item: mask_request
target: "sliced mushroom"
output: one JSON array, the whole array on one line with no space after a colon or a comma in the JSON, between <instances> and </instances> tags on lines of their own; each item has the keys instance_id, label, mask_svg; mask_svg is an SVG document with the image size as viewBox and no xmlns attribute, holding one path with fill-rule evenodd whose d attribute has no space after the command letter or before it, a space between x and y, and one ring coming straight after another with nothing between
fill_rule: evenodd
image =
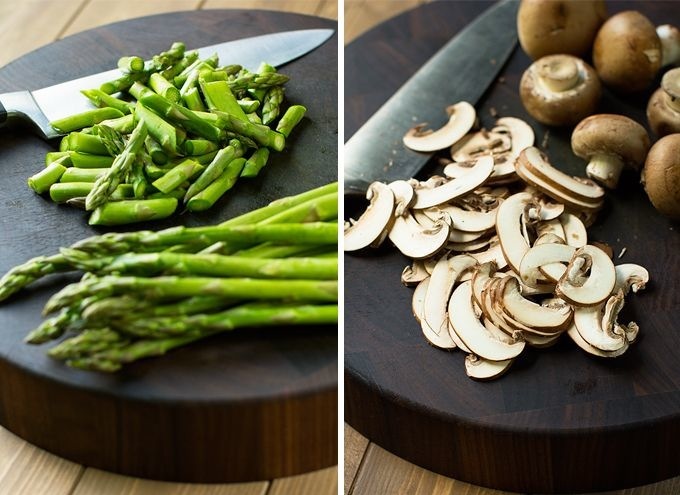
<instances>
[{"instance_id":1,"label":"sliced mushroom","mask_svg":"<svg viewBox=\"0 0 680 495\"><path fill-rule=\"evenodd\" d=\"M481 381L485 381L500 377L502 375L508 370L514 361L513 359L502 361L489 361L473 354L467 354L465 361L465 367L467 376L473 379Z\"/></svg>"},{"instance_id":2,"label":"sliced mushroom","mask_svg":"<svg viewBox=\"0 0 680 495\"><path fill-rule=\"evenodd\" d=\"M480 264L488 262L494 262L496 265L498 270L501 270L507 266L507 261L504 256L501 248L499 243L496 242L495 244L491 243L489 248L485 251L475 253L471 253L470 256L473 256L477 261Z\"/></svg>"},{"instance_id":3,"label":"sliced mushroom","mask_svg":"<svg viewBox=\"0 0 680 495\"><path fill-rule=\"evenodd\" d=\"M582 221L576 216L568 212L564 212L559 218L560 222L562 225L565 235L565 240L568 245L578 248L587 244L588 239L586 227Z\"/></svg>"},{"instance_id":4,"label":"sliced mushroom","mask_svg":"<svg viewBox=\"0 0 680 495\"><path fill-rule=\"evenodd\" d=\"M465 210L457 206L451 205L439 206L440 210L448 214L451 219L453 229L468 232L483 232L495 227L495 221L497 209L493 209L488 211L473 211ZM428 214L428 209L424 211Z\"/></svg>"},{"instance_id":5,"label":"sliced mushroom","mask_svg":"<svg viewBox=\"0 0 680 495\"><path fill-rule=\"evenodd\" d=\"M508 277L502 281L502 285L500 289L502 293L502 305L505 312L519 322L535 330L541 331L559 332L565 329L571 321L572 316L572 312L570 307L566 305L559 308L539 305L527 299L522 295L519 283L514 277Z\"/></svg>"},{"instance_id":6,"label":"sliced mushroom","mask_svg":"<svg viewBox=\"0 0 680 495\"><path fill-rule=\"evenodd\" d=\"M511 136L505 133L498 133L484 129L477 132L471 133L465 136L453 145L450 150L452 159L456 162L471 162L483 155L490 155L503 153L509 151L512 146Z\"/></svg>"},{"instance_id":7,"label":"sliced mushroom","mask_svg":"<svg viewBox=\"0 0 680 495\"><path fill-rule=\"evenodd\" d=\"M430 281L429 276L418 283L412 297L412 311L417 321L422 324L424 321L424 306L427 289Z\"/></svg>"},{"instance_id":8,"label":"sliced mushroom","mask_svg":"<svg viewBox=\"0 0 680 495\"><path fill-rule=\"evenodd\" d=\"M431 152L447 148L454 144L467 134L474 125L476 118L476 113L474 107L466 102L460 102L445 109L449 116L449 120L446 125L436 131L428 130L423 130L426 124L421 124L409 130L403 139L404 144L409 148L415 151L427 152Z\"/></svg>"},{"instance_id":9,"label":"sliced mushroom","mask_svg":"<svg viewBox=\"0 0 680 495\"><path fill-rule=\"evenodd\" d=\"M456 198L468 193L484 183L493 170L493 158L488 156L483 156L477 160L475 166L471 168L469 172L460 178L451 180L447 183L432 189L422 189L416 190L416 200L413 208L418 209L422 209L446 203Z\"/></svg>"},{"instance_id":10,"label":"sliced mushroom","mask_svg":"<svg viewBox=\"0 0 680 495\"><path fill-rule=\"evenodd\" d=\"M529 249L522 258L518 272L523 283L530 287L540 288L541 285L539 281L543 278L540 268L544 266L556 263L567 263L573 258L576 248L562 244L548 243L536 245Z\"/></svg>"},{"instance_id":11,"label":"sliced mushroom","mask_svg":"<svg viewBox=\"0 0 680 495\"><path fill-rule=\"evenodd\" d=\"M523 214L525 209L533 199L532 195L528 193L517 193L503 202L499 208L496 218L496 228L501 248L504 255L508 263L512 269L518 272L521 261L524 256L529 249L529 244L522 233Z\"/></svg>"},{"instance_id":12,"label":"sliced mushroom","mask_svg":"<svg viewBox=\"0 0 680 495\"><path fill-rule=\"evenodd\" d=\"M568 265L565 273L556 286L556 294L560 297L577 306L597 306L605 300L613 290L616 280L616 272L613 262L603 250L591 245L587 245L576 250ZM581 280L580 276L585 276L587 271L590 271L585 280Z\"/></svg>"},{"instance_id":13,"label":"sliced mushroom","mask_svg":"<svg viewBox=\"0 0 680 495\"><path fill-rule=\"evenodd\" d=\"M496 127L491 130L500 132L501 129L506 129L510 133L512 146L508 154L507 162L514 165L514 161L525 148L533 146L535 141L535 135L533 130L529 124L522 120L514 117L504 117L496 120Z\"/></svg>"},{"instance_id":14,"label":"sliced mushroom","mask_svg":"<svg viewBox=\"0 0 680 495\"><path fill-rule=\"evenodd\" d=\"M476 265L476 260L469 256L461 255L450 258L442 257L435 266L431 276L425 299L424 310L423 314L425 322L438 337L430 340L433 344L445 348L452 348L457 346L457 336L449 334L449 325L447 313L448 301L455 285L462 273Z\"/></svg>"},{"instance_id":15,"label":"sliced mushroom","mask_svg":"<svg viewBox=\"0 0 680 495\"><path fill-rule=\"evenodd\" d=\"M556 284L559 279L563 276L566 270L566 265L559 263L551 263L539 267L539 270L548 283ZM546 233L540 235L535 241L534 246L545 244L566 244L563 238L553 233Z\"/></svg>"},{"instance_id":16,"label":"sliced mushroom","mask_svg":"<svg viewBox=\"0 0 680 495\"><path fill-rule=\"evenodd\" d=\"M457 252L466 253L470 253L487 248L494 241L494 237L484 237L479 239L467 242L451 242L447 243L446 247L451 250Z\"/></svg>"},{"instance_id":17,"label":"sliced mushroom","mask_svg":"<svg viewBox=\"0 0 680 495\"><path fill-rule=\"evenodd\" d=\"M605 351L593 346L586 341L577 330L575 323L574 323L567 329L567 333L572 340L582 349L590 354L600 357L612 358L620 356L627 350L629 346L627 342L617 349L612 351Z\"/></svg>"},{"instance_id":18,"label":"sliced mushroom","mask_svg":"<svg viewBox=\"0 0 680 495\"><path fill-rule=\"evenodd\" d=\"M510 344L502 342L491 335L480 321L481 314L476 311L472 297L471 282L464 282L455 289L448 304L449 317L453 329L470 350L475 354L483 358L493 361L503 361L515 358L521 353L525 346L524 341L518 341Z\"/></svg>"},{"instance_id":19,"label":"sliced mushroom","mask_svg":"<svg viewBox=\"0 0 680 495\"><path fill-rule=\"evenodd\" d=\"M389 226L394 208L394 195L391 189L385 184L378 182L374 182L369 186L366 196L370 203L366 210L357 221L345 228L344 235L344 251L354 251L362 249L374 243Z\"/></svg>"},{"instance_id":20,"label":"sliced mushroom","mask_svg":"<svg viewBox=\"0 0 680 495\"><path fill-rule=\"evenodd\" d=\"M402 272L401 279L402 283L407 286L419 284L421 281L430 276L430 273L428 273L422 260L414 260L411 266L406 266Z\"/></svg>"},{"instance_id":21,"label":"sliced mushroom","mask_svg":"<svg viewBox=\"0 0 680 495\"><path fill-rule=\"evenodd\" d=\"M635 294L640 290L644 289L649 281L649 272L643 267L636 264L629 263L615 266L616 276L616 283L613 292L616 292L620 289L624 291L624 295L627 295L631 289Z\"/></svg>"},{"instance_id":22,"label":"sliced mushroom","mask_svg":"<svg viewBox=\"0 0 680 495\"><path fill-rule=\"evenodd\" d=\"M406 256L416 259L428 258L438 252L447 243L449 232L449 227L444 218L437 221L432 228L427 228L420 225L410 214L394 218L394 222L389 234L389 238L400 251Z\"/></svg>"},{"instance_id":23,"label":"sliced mushroom","mask_svg":"<svg viewBox=\"0 0 680 495\"><path fill-rule=\"evenodd\" d=\"M394 216L402 216L411 206L415 200L415 193L412 186L409 182L402 180L397 180L388 184L394 195L395 206L394 211Z\"/></svg>"},{"instance_id":24,"label":"sliced mushroom","mask_svg":"<svg viewBox=\"0 0 680 495\"><path fill-rule=\"evenodd\" d=\"M622 347L627 346L627 341L625 331L621 331L615 332L615 319L623 304L623 291L620 291L616 294L608 298L605 304L593 307L578 307L574 308L574 323L579 334L587 343L594 347L603 351L620 351Z\"/></svg>"}]
</instances>

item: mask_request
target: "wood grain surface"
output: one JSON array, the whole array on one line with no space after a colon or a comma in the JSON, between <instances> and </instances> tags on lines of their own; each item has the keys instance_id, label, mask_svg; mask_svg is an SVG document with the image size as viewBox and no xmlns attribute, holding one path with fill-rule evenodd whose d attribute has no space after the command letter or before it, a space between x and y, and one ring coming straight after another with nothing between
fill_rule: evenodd
<instances>
[{"instance_id":1,"label":"wood grain surface","mask_svg":"<svg viewBox=\"0 0 680 495\"><path fill-rule=\"evenodd\" d=\"M627 174L618 190L610 195L600 219L591 230L591 239L609 242L617 253L628 248L622 262L637 262L649 267L653 282L645 293L631 299L622 317L640 322L643 338L623 357L609 363L592 358L565 341L549 350L527 352L503 379L489 384L478 384L465 378L462 353L445 353L427 345L410 313L411 290L400 286L399 276L407 260L388 248L345 258L346 417L349 423L372 441L407 460L464 481L515 491L548 492L592 491L639 485L679 474L678 452L680 397L680 371L678 321L680 299L672 281L680 269L678 226L661 218L650 206L634 174ZM345 56L345 138L349 136L425 61L454 34L491 4L487 2L433 2L386 22L347 46ZM547 129L527 117L516 94L520 75L530 61L518 50L478 107L483 126L492 125L491 110L526 119L535 128L539 144L548 132L547 151L558 167L580 176L584 165L573 157L568 145L570 129ZM677 22L677 13L668 2L607 2L611 13L637 7L655 22ZM626 114L644 123L644 104L651 91L625 100L607 93L600 107L601 111ZM376 456L370 446L354 483L357 493L389 493L362 488L362 474ZM348 215L363 206L347 203ZM410 485L400 484L402 490L411 492Z\"/></svg>"},{"instance_id":2,"label":"wood grain surface","mask_svg":"<svg viewBox=\"0 0 680 495\"><path fill-rule=\"evenodd\" d=\"M13 438L14 443L20 447L7 452L0 452L0 470L3 474L0 480L0 493L48 493L43 488L49 486L52 493L61 493L60 487L63 487L63 493L71 493L74 487L79 485L83 472L83 468L77 464L66 461L25 443L4 430L0 430L9 438ZM337 484L337 475L333 475L335 467L318 473L312 473L310 479L306 481L296 477L292 482L286 478L277 483L262 482L258 484L262 493L277 486L280 493L285 493L287 486L300 487L305 489L297 493L333 493ZM50 37L60 36L64 33L71 32L69 27L81 19L82 26L87 27L88 22L96 22L95 15L90 14L90 9L93 4L106 3L93 0L92 1L72 2L69 18L62 23L60 28L55 30L43 38L36 36L36 45L51 41ZM146 7L139 8L138 2L125 1L117 2L118 7L107 10L97 8L99 19L103 23L143 14ZM19 19L23 21L25 25L34 25L40 27L41 23L40 9L44 9L49 14L49 2L41 2L37 1L19 5L12 11L14 20ZM19 46L11 41L19 38L13 36L11 26L3 24L5 19L1 19L0 24L11 29L3 30L4 34L10 42L6 46L7 50L3 50L3 56L7 53L19 53L32 49L31 43L25 43ZM326 12L328 16L332 14L332 9L328 9L324 2L307 2L306 6L298 5L298 9L309 14ZM172 6L182 10L206 7L205 2L177 2L173 5L164 2L165 10L170 10ZM336 438L335 432L336 422L335 414L336 410L336 399L332 397L333 405L329 404L328 411L332 412L323 421L328 425L327 429L332 427L332 438ZM325 465L335 463L336 450L335 446L326 444L322 448L325 454L318 456L317 460L326 458ZM315 378L324 381L335 380L336 370L326 369L319 367L315 374ZM336 91L333 86L336 82L334 74L329 69L324 72L329 77L329 81L324 83L334 101ZM240 493L238 486L232 489L227 485L212 485L210 493L223 493L219 489L226 490L224 493ZM145 483L132 483L138 487L134 493L158 493L152 490ZM267 201L280 191L268 193L264 188L258 188L260 200ZM290 7L291 2L277 1L269 4L270 9L285 9ZM193 493L193 485L182 485L179 490L183 493ZM325 129L330 129L333 125L330 119L324 118L321 126ZM44 219L49 222L49 220L67 223L74 219L67 220L51 217L49 215ZM59 73L62 78L68 76L68 70L52 71L52 77ZM232 30L238 38L238 29L245 29L245 22L239 22L239 27ZM336 104L321 101L320 104L327 108L334 109ZM282 413L281 417L288 415L295 414L295 407ZM276 16L276 20L271 22L271 25L276 25L286 16ZM33 167L37 161L29 159L19 164L25 166L31 166L29 162L33 161ZM221 14L216 12L204 16L214 18ZM85 491L81 493L98 493L95 482L94 487L91 492ZM41 416L40 411L34 409L31 413L35 416ZM272 30L286 29L284 20L283 24ZM129 484L133 478L119 477ZM303 22L312 23L316 21L306 17ZM39 78L32 78L33 83L40 85ZM257 445L257 438L252 438L249 443ZM67 7L68 1L60 2L60 6ZM314 455L309 448L309 438L304 446ZM269 476L261 476L260 479L278 476L273 474ZM162 10L160 1L155 12ZM32 470L34 466L40 467L40 472ZM335 349L327 355L335 357ZM324 175L320 174L317 179L324 180ZM181 35L181 30L175 32L174 36ZM253 7L260 8L264 7L261 3ZM336 50L331 50L331 59L334 55ZM248 13L248 19L252 18L254 14ZM272 19L271 15L265 13L264 16ZM193 431L186 433L196 434L201 432ZM102 477L95 477L95 481L103 479ZM304 370L297 370L296 373L304 373ZM49 77L49 74L44 74L40 77ZM88 476L83 476L81 480L86 480ZM3 453L7 454L6 458L1 457ZM336 128L330 132L335 135ZM290 391L295 394L294 386ZM197 491L195 493L206 493L203 491ZM3 83L12 84L6 80ZM38 143L38 148L44 145ZM3 232L8 231L3 226ZM82 20L89 15L89 19ZM316 341L317 347L324 347L319 345ZM0 8L5 8L4 3ZM13 443L8 441L8 446ZM200 26L202 30L206 26ZM106 63L104 60L98 63ZM3 143L3 149L7 143ZM8 392L4 392L7 398ZM290 461L286 461L290 467ZM8 88L3 86L3 90ZM87 470L86 474L91 471Z\"/></svg>"}]
</instances>

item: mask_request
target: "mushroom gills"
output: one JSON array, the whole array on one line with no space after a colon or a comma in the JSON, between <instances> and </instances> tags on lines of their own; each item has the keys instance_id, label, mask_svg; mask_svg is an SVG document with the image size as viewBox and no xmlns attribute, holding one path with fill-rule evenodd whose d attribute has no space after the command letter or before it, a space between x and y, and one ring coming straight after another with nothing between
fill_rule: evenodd
<instances>
[{"instance_id":1,"label":"mushroom gills","mask_svg":"<svg viewBox=\"0 0 680 495\"><path fill-rule=\"evenodd\" d=\"M436 131L423 131L425 125L421 124L409 130L403 139L404 145L415 151L430 152L441 150L449 147L461 139L474 126L476 118L476 112L473 106L466 102L461 102L447 107L446 111L449 116L449 121L441 128Z\"/></svg>"},{"instance_id":2,"label":"mushroom gills","mask_svg":"<svg viewBox=\"0 0 680 495\"><path fill-rule=\"evenodd\" d=\"M473 354L468 354L465 359L465 368L467 376L475 380L484 381L500 377L502 375L508 370L514 361L514 359L510 359L503 361L493 361L487 360Z\"/></svg>"},{"instance_id":3,"label":"mushroom gills","mask_svg":"<svg viewBox=\"0 0 680 495\"><path fill-rule=\"evenodd\" d=\"M356 251L367 247L379 239L382 233L389 227L394 207L394 195L391 189L385 184L378 182L374 182L369 186L366 196L370 203L362 215L352 225L352 223L345 229L343 246L345 251Z\"/></svg>"}]
</instances>

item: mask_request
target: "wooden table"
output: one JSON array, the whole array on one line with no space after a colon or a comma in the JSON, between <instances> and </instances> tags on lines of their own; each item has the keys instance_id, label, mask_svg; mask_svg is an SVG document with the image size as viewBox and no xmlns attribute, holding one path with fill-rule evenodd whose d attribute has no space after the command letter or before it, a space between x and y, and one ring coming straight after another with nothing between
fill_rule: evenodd
<instances>
[{"instance_id":1,"label":"wooden table","mask_svg":"<svg viewBox=\"0 0 680 495\"><path fill-rule=\"evenodd\" d=\"M337 492L337 468L330 468L308 474L282 479L249 483L214 485L183 484L152 481L122 476L85 467L57 457L31 445L4 429L0 428L0 495L39 495L44 494L57 495L158 494L217 495L312 494L329 495ZM0 67L30 51L53 41L86 29L126 19L165 12L196 9L249 8L288 11L337 19L338 9L336 0L146 0L142 2L134 0L28 0L20 2L0 2Z\"/></svg>"},{"instance_id":2,"label":"wooden table","mask_svg":"<svg viewBox=\"0 0 680 495\"><path fill-rule=\"evenodd\" d=\"M361 435L349 425L345 425L344 487L346 494L365 495L401 493L418 494L442 494L497 495L510 493L475 486L431 472L408 462L390 453ZM409 9L427 3L427 0L345 0L345 43L349 43L376 25ZM643 495L680 493L680 477L642 487L606 493L610 495ZM346 134L345 139L351 137Z\"/></svg>"}]
</instances>

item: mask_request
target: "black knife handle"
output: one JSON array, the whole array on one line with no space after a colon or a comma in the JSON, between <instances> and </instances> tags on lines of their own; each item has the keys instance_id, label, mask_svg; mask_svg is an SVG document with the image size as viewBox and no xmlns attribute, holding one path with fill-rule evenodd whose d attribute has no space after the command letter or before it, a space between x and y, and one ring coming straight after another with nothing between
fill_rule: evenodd
<instances>
[{"instance_id":1,"label":"black knife handle","mask_svg":"<svg viewBox=\"0 0 680 495\"><path fill-rule=\"evenodd\" d=\"M33 97L29 91L19 91L8 93L0 94L0 128L8 127L13 127L18 124L32 124L34 129L43 137L48 139L57 136L57 132L49 125L49 121L41 111Z\"/></svg>"},{"instance_id":2,"label":"black knife handle","mask_svg":"<svg viewBox=\"0 0 680 495\"><path fill-rule=\"evenodd\" d=\"M8 115L8 113L1 101L0 102L0 126L5 125L3 124L7 121Z\"/></svg>"}]
</instances>

